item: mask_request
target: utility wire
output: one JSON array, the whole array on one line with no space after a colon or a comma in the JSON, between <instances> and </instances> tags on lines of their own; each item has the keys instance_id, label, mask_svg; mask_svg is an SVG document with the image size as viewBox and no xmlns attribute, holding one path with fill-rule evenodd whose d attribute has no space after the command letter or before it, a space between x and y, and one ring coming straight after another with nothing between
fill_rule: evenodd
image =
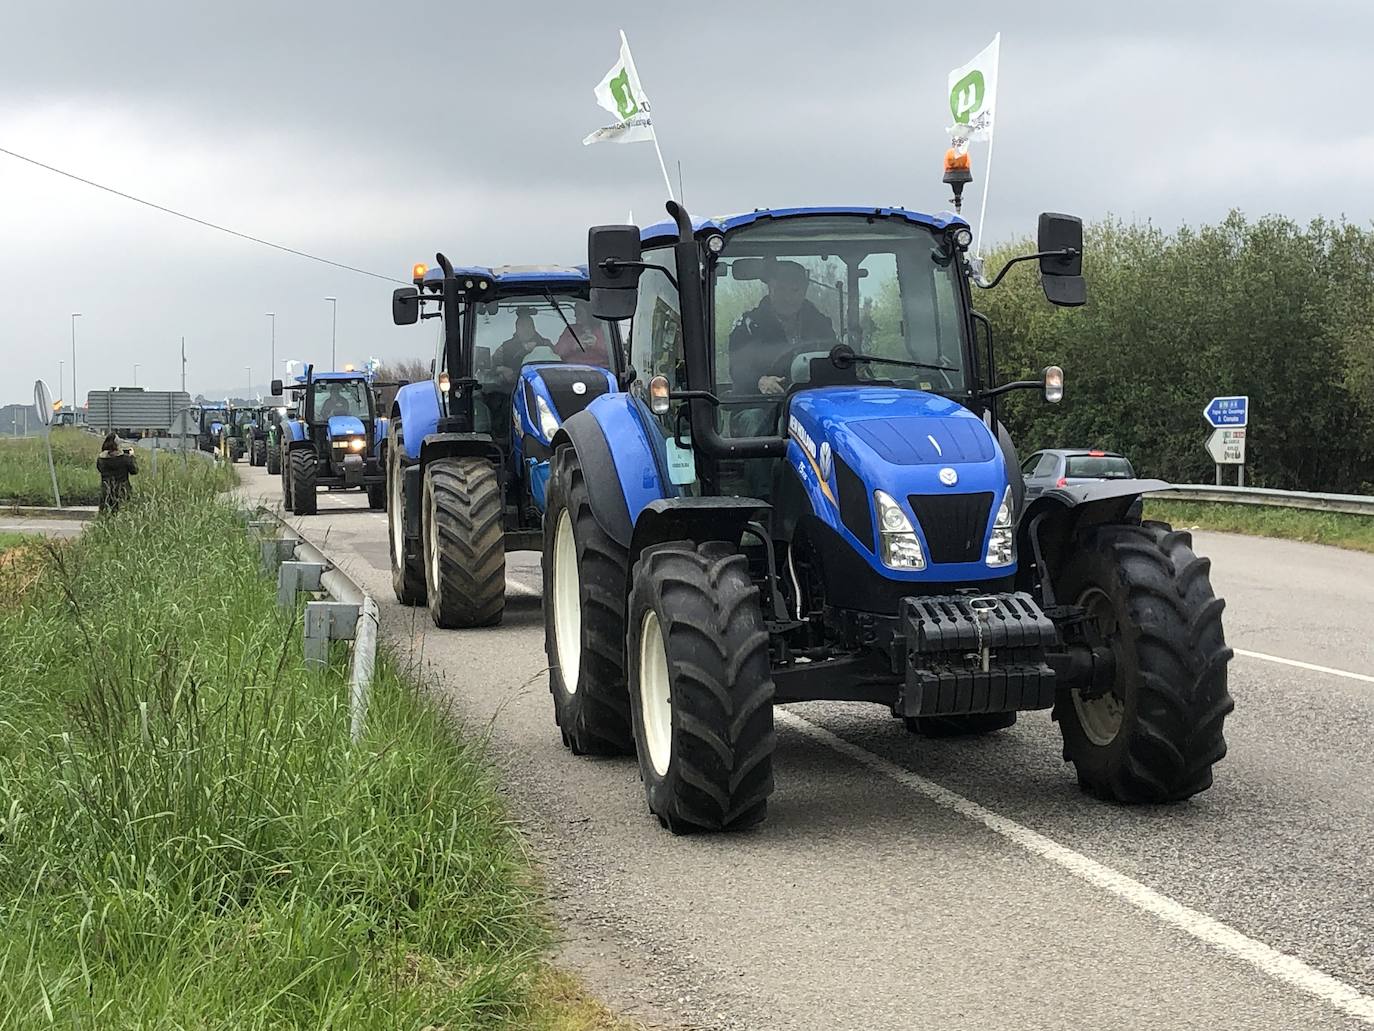
<instances>
[{"instance_id":1,"label":"utility wire","mask_svg":"<svg viewBox=\"0 0 1374 1031\"><path fill-rule=\"evenodd\" d=\"M351 272L402 285L411 285L405 281L334 261L225 227L132 195L63 170L0 146L0 153L89 186L167 214L261 245L283 252Z\"/></svg>"}]
</instances>

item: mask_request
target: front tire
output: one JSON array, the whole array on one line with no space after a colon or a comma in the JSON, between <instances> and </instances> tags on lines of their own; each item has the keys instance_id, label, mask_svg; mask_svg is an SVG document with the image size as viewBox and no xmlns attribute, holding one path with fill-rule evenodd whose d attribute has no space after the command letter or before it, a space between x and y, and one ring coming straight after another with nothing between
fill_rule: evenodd
<instances>
[{"instance_id":1,"label":"front tire","mask_svg":"<svg viewBox=\"0 0 1374 1031\"><path fill-rule=\"evenodd\" d=\"M281 453L279 447L272 447L268 446L265 450L265 460L266 470L269 475L280 475L282 471Z\"/></svg>"},{"instance_id":2,"label":"front tire","mask_svg":"<svg viewBox=\"0 0 1374 1031\"><path fill-rule=\"evenodd\" d=\"M299 448L290 452L289 459L290 470L289 487L290 508L296 515L315 515L317 511L316 483L317 479L317 457L312 448Z\"/></svg>"},{"instance_id":3,"label":"front tire","mask_svg":"<svg viewBox=\"0 0 1374 1031\"><path fill-rule=\"evenodd\" d=\"M545 640L555 717L564 743L574 754L631 755L635 750L625 672L626 585L628 578L627 550L604 532L592 513L586 481L575 450L569 445L560 447L553 457L547 489L543 555Z\"/></svg>"},{"instance_id":4,"label":"front tire","mask_svg":"<svg viewBox=\"0 0 1374 1031\"><path fill-rule=\"evenodd\" d=\"M385 510L387 502L387 488L385 484L366 485L365 490L370 510L376 511Z\"/></svg>"},{"instance_id":5,"label":"front tire","mask_svg":"<svg viewBox=\"0 0 1374 1031\"><path fill-rule=\"evenodd\" d=\"M504 505L495 467L480 458L440 458L427 464L424 474L424 524L422 528L427 599L433 623L440 628L461 628L497 625L502 619L505 598Z\"/></svg>"},{"instance_id":6,"label":"front tire","mask_svg":"<svg viewBox=\"0 0 1374 1031\"><path fill-rule=\"evenodd\" d=\"M387 453L388 534L393 590L400 604L411 606L426 603L426 587L423 557L406 558L405 523L406 517L402 458L404 450L399 421L389 425Z\"/></svg>"},{"instance_id":7,"label":"front tire","mask_svg":"<svg viewBox=\"0 0 1374 1031\"><path fill-rule=\"evenodd\" d=\"M250 459L250 465L254 467L261 467L266 465L267 457L267 448L265 440L254 439Z\"/></svg>"},{"instance_id":8,"label":"front tire","mask_svg":"<svg viewBox=\"0 0 1374 1031\"><path fill-rule=\"evenodd\" d=\"M1073 543L1067 568L1055 580L1057 595L1065 601L1084 608L1115 657L1114 686L1100 697L1086 697L1079 689L1060 692L1053 709L1064 739L1064 758L1076 766L1080 786L1095 797L1125 803L1177 802L1207 789L1213 782L1212 766L1227 753L1222 724L1235 705L1227 689L1227 665L1233 652L1225 645L1221 617L1225 602L1215 597L1209 579L1210 561L1193 553L1190 536L1155 522L1138 526L1106 524L1088 528Z\"/></svg>"},{"instance_id":9,"label":"front tire","mask_svg":"<svg viewBox=\"0 0 1374 1031\"><path fill-rule=\"evenodd\" d=\"M773 788L772 759L775 743L769 645L756 585L750 579L747 560L730 544L677 542L650 549L636 564L630 601L629 686L639 764L650 810L674 833L743 829L763 821Z\"/></svg>"}]
</instances>

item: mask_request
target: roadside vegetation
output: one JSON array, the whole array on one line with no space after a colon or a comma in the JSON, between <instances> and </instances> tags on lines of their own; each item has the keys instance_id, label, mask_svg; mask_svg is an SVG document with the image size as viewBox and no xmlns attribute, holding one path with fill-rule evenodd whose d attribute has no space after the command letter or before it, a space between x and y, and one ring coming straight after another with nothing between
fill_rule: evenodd
<instances>
[{"instance_id":1,"label":"roadside vegetation","mask_svg":"<svg viewBox=\"0 0 1374 1031\"><path fill-rule=\"evenodd\" d=\"M42 436L0 439L0 504L46 506L53 505L52 484ZM101 437L72 427L52 430L54 464L63 506L86 506L99 504L100 482L96 467ZM187 463L165 452L159 452L158 478L170 478L180 481L189 477L208 478L222 488L234 485L236 475L227 467L191 457ZM140 471L133 481L135 491L153 480L150 453L139 449L135 451ZM177 467L187 465L189 471Z\"/></svg>"},{"instance_id":2,"label":"roadside vegetation","mask_svg":"<svg viewBox=\"0 0 1374 1031\"><path fill-rule=\"evenodd\" d=\"M501 807L480 755L384 661L380 663L365 741L350 748L342 652L335 669L313 674L302 665L299 622L280 612L235 511L216 497L214 473L192 464L187 473L149 479L119 515L96 520L73 542L24 548L0 607L0 1027L334 1028L606 1028L622 1026L544 964L550 937L524 847Z\"/></svg>"},{"instance_id":3,"label":"roadside vegetation","mask_svg":"<svg viewBox=\"0 0 1374 1031\"><path fill-rule=\"evenodd\" d=\"M1145 517L1163 520L1181 528L1192 528L1317 543L1374 553L1374 518L1352 514L1317 512L1280 507L1160 500L1150 498L1146 500Z\"/></svg>"}]
</instances>

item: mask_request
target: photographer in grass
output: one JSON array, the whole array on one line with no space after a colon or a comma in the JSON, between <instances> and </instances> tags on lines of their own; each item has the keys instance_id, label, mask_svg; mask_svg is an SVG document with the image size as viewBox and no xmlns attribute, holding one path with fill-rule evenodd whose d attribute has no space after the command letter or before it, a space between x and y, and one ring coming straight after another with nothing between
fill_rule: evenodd
<instances>
[{"instance_id":1,"label":"photographer in grass","mask_svg":"<svg viewBox=\"0 0 1374 1031\"><path fill-rule=\"evenodd\" d=\"M136 475L138 471L131 447L121 447L117 435L111 431L104 439L96 465L101 478L101 491L100 512L115 512L130 494L130 476Z\"/></svg>"}]
</instances>

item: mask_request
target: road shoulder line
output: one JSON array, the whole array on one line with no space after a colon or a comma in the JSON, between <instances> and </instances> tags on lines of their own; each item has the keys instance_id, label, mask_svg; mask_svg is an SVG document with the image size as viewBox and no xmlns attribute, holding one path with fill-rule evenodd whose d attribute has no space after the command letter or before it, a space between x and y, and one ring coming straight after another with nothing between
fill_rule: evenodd
<instances>
[{"instance_id":1,"label":"road shoulder line","mask_svg":"<svg viewBox=\"0 0 1374 1031\"><path fill-rule=\"evenodd\" d=\"M1374 684L1374 675L1363 674L1268 654L1239 648L1233 648L1235 655L1274 663L1335 676L1362 682Z\"/></svg>"}]
</instances>

